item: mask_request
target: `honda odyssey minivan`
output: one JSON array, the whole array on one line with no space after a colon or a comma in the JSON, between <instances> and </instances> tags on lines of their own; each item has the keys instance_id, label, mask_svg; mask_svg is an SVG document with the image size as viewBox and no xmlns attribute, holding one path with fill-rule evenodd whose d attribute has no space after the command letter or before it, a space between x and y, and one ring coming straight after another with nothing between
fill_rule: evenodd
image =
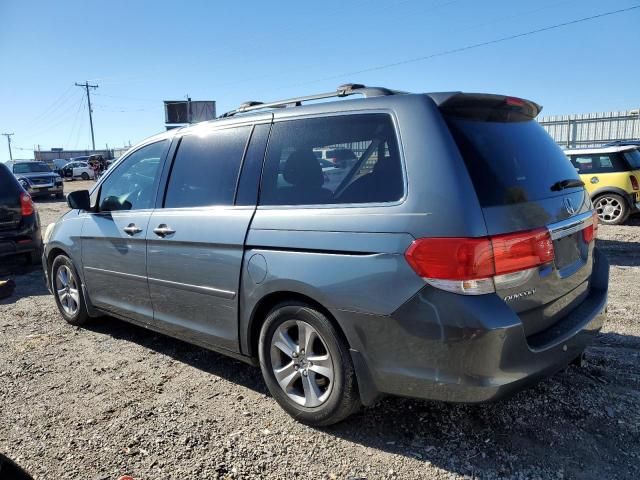
<instances>
[{"instance_id":1,"label":"honda odyssey minivan","mask_svg":"<svg viewBox=\"0 0 640 480\"><path fill-rule=\"evenodd\" d=\"M595 246L597 216L574 167L534 119L542 108L533 102L509 96L453 92L416 94L350 84L328 93L267 103L249 102L215 120L164 132L133 147L90 190L68 194L69 212L45 231L44 272L63 318L73 326L105 314L259 365L272 396L294 418L311 425L331 425L385 394L458 402L481 402L497 399L549 375L578 359L603 323L608 287L608 262ZM349 150L354 160L340 168L342 177L327 183L317 151Z\"/></svg>"}]
</instances>

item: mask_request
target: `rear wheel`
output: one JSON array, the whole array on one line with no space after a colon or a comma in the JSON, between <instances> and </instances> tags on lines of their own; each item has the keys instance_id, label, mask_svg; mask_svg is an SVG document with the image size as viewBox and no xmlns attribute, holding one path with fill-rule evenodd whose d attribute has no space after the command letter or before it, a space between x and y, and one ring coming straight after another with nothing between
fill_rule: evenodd
<instances>
[{"instance_id":1,"label":"rear wheel","mask_svg":"<svg viewBox=\"0 0 640 480\"><path fill-rule=\"evenodd\" d=\"M303 423L314 426L325 426L339 422L355 411L360 406L355 374L348 348L332 324L324 314L309 306L301 303L284 303L275 307L267 317L261 331L259 343L260 364L265 381L272 395L284 410L297 420Z\"/></svg>"},{"instance_id":2,"label":"rear wheel","mask_svg":"<svg viewBox=\"0 0 640 480\"><path fill-rule=\"evenodd\" d=\"M88 173L86 172L82 172L81 177L85 181L90 179L90 177Z\"/></svg>"},{"instance_id":3,"label":"rear wheel","mask_svg":"<svg viewBox=\"0 0 640 480\"><path fill-rule=\"evenodd\" d=\"M71 260L66 255L59 255L53 261L50 280L56 303L61 314L67 323L78 326L84 324L89 318L82 291L80 278Z\"/></svg>"},{"instance_id":4,"label":"rear wheel","mask_svg":"<svg viewBox=\"0 0 640 480\"><path fill-rule=\"evenodd\" d=\"M625 199L621 195L607 193L597 197L594 201L594 206L599 218L600 222L604 224L615 225L623 223L628 217L630 212L629 207Z\"/></svg>"}]
</instances>

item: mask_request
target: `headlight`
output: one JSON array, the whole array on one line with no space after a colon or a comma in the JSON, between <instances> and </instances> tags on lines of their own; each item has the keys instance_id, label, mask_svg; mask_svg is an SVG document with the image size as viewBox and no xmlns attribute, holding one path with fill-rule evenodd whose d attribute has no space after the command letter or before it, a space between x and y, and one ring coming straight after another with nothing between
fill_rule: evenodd
<instances>
[{"instance_id":1,"label":"headlight","mask_svg":"<svg viewBox=\"0 0 640 480\"><path fill-rule=\"evenodd\" d=\"M24 189L27 190L29 189L30 185L28 181L26 179L22 178L18 180L20 181L19 182Z\"/></svg>"},{"instance_id":2,"label":"headlight","mask_svg":"<svg viewBox=\"0 0 640 480\"><path fill-rule=\"evenodd\" d=\"M55 225L53 222L46 227L43 238L43 243L48 243L49 239Z\"/></svg>"},{"instance_id":3,"label":"headlight","mask_svg":"<svg viewBox=\"0 0 640 480\"><path fill-rule=\"evenodd\" d=\"M55 178L55 182L56 184L60 184L64 182L63 181L61 177L60 176L56 176Z\"/></svg>"}]
</instances>

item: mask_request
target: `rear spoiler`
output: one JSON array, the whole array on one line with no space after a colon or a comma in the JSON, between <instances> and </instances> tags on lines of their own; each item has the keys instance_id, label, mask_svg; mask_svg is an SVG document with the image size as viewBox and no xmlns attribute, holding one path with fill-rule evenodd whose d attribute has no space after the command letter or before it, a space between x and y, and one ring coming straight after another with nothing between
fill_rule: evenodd
<instances>
[{"instance_id":1,"label":"rear spoiler","mask_svg":"<svg viewBox=\"0 0 640 480\"><path fill-rule=\"evenodd\" d=\"M449 92L428 94L444 114L484 121L511 122L533 120L543 108L534 102L520 98L500 95L476 93Z\"/></svg>"}]
</instances>

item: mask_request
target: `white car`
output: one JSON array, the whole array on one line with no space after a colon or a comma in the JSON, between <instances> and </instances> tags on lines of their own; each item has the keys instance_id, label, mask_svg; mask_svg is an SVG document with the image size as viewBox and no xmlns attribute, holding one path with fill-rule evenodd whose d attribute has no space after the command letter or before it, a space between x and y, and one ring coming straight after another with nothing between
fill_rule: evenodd
<instances>
[{"instance_id":1,"label":"white car","mask_svg":"<svg viewBox=\"0 0 640 480\"><path fill-rule=\"evenodd\" d=\"M94 179L95 175L94 171L87 162L72 161L66 164L63 169L64 177L67 178L71 176L74 178L82 178L83 180L87 180ZM72 174L67 173L72 170Z\"/></svg>"}]
</instances>

